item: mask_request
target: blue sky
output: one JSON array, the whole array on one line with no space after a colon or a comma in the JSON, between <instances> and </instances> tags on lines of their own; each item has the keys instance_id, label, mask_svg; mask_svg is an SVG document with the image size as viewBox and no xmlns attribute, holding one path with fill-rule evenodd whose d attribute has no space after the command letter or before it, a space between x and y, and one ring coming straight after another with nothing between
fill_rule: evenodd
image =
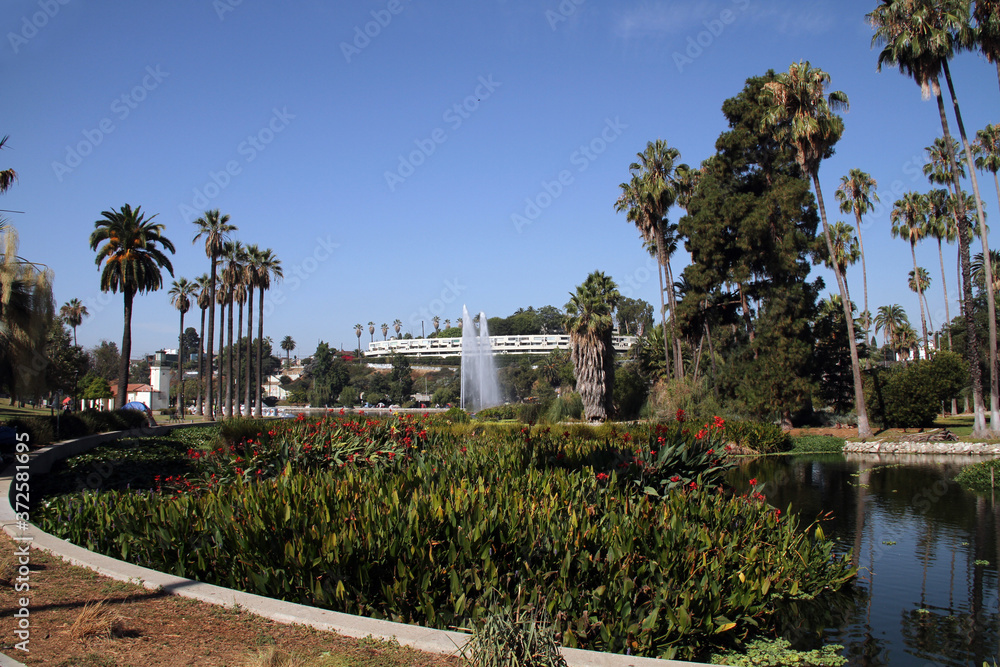
<instances>
[{"instance_id":1,"label":"blue sky","mask_svg":"<svg viewBox=\"0 0 1000 667\"><path fill-rule=\"evenodd\" d=\"M874 2L715 0L692 2L558 0L297 2L266 3L256 0L96 2L81 0L10 0L6 6L0 65L9 103L0 135L10 135L0 165L16 169L20 180L0 201L20 235L20 255L54 269L56 306L79 297L92 313L77 332L87 348L105 339L121 343L122 296L102 294L88 238L102 211L129 203L157 216L176 247L175 277L194 278L209 269L202 242L193 246L193 217L212 207L229 214L241 240L275 250L287 278L269 294L265 334L277 340L291 334L305 355L321 340L350 349L356 344L352 325L402 320L406 332L432 331L431 317L458 319L462 305L502 317L523 306L564 305L569 292L596 268L614 277L626 295L658 302L655 270L632 227L612 209L629 164L650 139L663 138L694 166L709 156L724 125L720 104L740 91L746 78L805 59L826 71L851 100L844 137L819 174L829 203L841 175L858 166L878 179L884 206L865 223L871 306L902 303L919 329L919 305L904 283L911 263L908 245L889 236L890 205L904 191L930 188L919 171L924 149L941 133L935 105L921 100L917 86L894 70L878 73L864 16ZM952 65L969 133L999 119L996 70L976 54L964 54ZM164 290L136 298L132 351L137 354L176 345L178 317ZM932 273L930 303L935 327L945 319L936 246L918 246L918 262ZM989 219L998 214L992 178L980 178ZM955 247L944 250L955 316ZM861 301L859 264L849 271L853 295ZM674 273L688 261L680 250ZM826 271L827 293L837 289Z\"/></svg>"}]
</instances>

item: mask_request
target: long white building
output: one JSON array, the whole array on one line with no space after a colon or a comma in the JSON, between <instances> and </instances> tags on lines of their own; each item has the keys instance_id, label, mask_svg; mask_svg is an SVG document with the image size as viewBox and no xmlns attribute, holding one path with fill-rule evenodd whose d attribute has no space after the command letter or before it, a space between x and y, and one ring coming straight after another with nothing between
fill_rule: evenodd
<instances>
[{"instance_id":1,"label":"long white building","mask_svg":"<svg viewBox=\"0 0 1000 667\"><path fill-rule=\"evenodd\" d=\"M370 342L364 356L373 357L387 356L396 353L406 356L421 357L437 357L460 356L462 349L462 337L452 338L399 339ZM492 350L497 354L546 354L558 349L569 350L570 340L569 335L540 335L519 336L490 336ZM617 353L627 352L638 338L634 336L615 335L612 342Z\"/></svg>"}]
</instances>

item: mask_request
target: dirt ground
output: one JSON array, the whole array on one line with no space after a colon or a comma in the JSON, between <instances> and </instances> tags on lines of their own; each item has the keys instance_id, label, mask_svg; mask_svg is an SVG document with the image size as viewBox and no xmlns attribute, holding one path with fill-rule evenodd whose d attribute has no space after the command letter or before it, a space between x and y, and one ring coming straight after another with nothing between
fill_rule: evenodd
<instances>
[{"instance_id":1,"label":"dirt ground","mask_svg":"<svg viewBox=\"0 0 1000 667\"><path fill-rule=\"evenodd\" d=\"M29 592L15 592L11 583L0 580L0 652L25 664L61 667L242 666L323 667L460 667L460 659L427 654L383 640L347 638L301 626L284 625L239 610L202 603L106 578L86 569L70 565L52 555L33 549L30 554ZM14 648L18 598L29 596L30 627L29 654ZM15 542L0 531L0 563L15 552ZM262 659L271 654L299 658L291 662ZM90 620L95 604L104 601L102 613Z\"/></svg>"}]
</instances>

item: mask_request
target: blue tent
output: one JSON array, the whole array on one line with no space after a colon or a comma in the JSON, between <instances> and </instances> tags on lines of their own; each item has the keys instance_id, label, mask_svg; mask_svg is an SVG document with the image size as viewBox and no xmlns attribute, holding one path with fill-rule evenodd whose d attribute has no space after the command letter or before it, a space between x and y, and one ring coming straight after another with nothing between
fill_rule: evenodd
<instances>
[{"instance_id":1,"label":"blue tent","mask_svg":"<svg viewBox=\"0 0 1000 667\"><path fill-rule=\"evenodd\" d=\"M122 409L137 410L144 412L149 412L149 408L144 403L136 401L132 401L124 405Z\"/></svg>"}]
</instances>

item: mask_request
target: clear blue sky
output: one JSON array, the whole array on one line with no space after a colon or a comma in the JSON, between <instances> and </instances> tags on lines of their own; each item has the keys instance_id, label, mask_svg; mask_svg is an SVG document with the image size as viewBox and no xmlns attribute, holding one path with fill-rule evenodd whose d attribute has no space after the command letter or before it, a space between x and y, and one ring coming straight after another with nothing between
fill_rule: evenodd
<instances>
[{"instance_id":1,"label":"clear blue sky","mask_svg":"<svg viewBox=\"0 0 1000 667\"><path fill-rule=\"evenodd\" d=\"M250 0L97 3L80 0L9 0L0 57L8 110L0 134L11 135L0 165L16 169L20 180L0 201L21 237L20 254L54 269L57 306L79 297L92 313L78 331L81 345L121 341L122 296L102 295L88 237L102 211L129 203L157 216L177 248L174 276L192 279L209 269L202 242L193 246L193 216L213 207L231 215L240 240L275 250L287 279L270 293L265 333L277 341L290 334L307 355L320 340L352 349L355 323L403 321L406 332L432 331L431 316L457 319L463 305L505 317L520 306L564 305L569 291L596 268L613 276L627 295L658 302L656 276L633 227L612 209L629 164L649 139L664 138L693 166L709 156L724 125L720 104L740 91L746 78L804 59L831 73L833 85L851 97L845 136L820 173L829 203L841 175L858 166L877 178L885 205L864 228L871 306L900 302L919 329L919 308L905 281L911 262L907 243L890 238L888 212L899 193L930 188L918 170L925 148L941 133L935 105L921 100L917 86L894 70L877 73L865 14L875 2L716 0L693 2L558 0L300 2L276 4ZM969 133L997 119L1000 99L995 69L975 54L959 56L953 67ZM136 298L132 349L137 354L176 345L178 318L164 290ZM937 248L928 242L918 248L918 261L932 272L930 299L934 326L944 321ZM955 313L955 247L945 248L953 317ZM981 178L989 217L997 216L992 179ZM853 295L861 301L859 264L849 272ZM826 271L827 293L837 288ZM680 250L675 273L687 262ZM195 310L185 323L197 326Z\"/></svg>"}]
</instances>

